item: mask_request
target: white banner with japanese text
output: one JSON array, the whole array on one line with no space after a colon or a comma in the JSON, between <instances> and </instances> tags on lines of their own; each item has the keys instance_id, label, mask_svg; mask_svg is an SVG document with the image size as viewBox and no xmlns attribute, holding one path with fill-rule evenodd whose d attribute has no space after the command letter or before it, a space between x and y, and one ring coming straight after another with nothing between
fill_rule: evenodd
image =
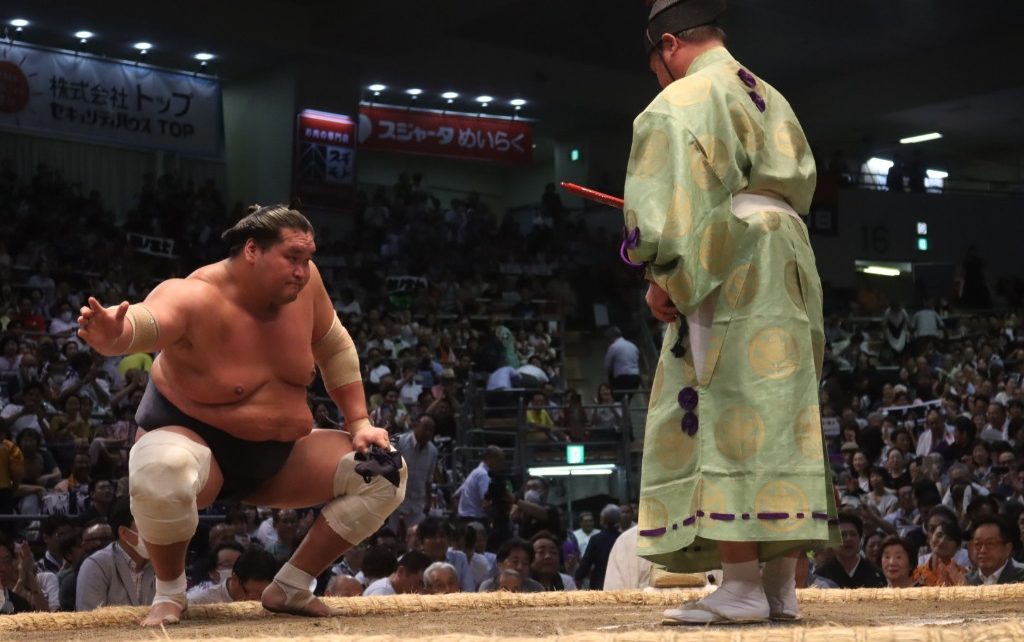
<instances>
[{"instance_id":1,"label":"white banner with japanese text","mask_svg":"<svg viewBox=\"0 0 1024 642\"><path fill-rule=\"evenodd\" d=\"M209 158L220 158L223 153L223 133L221 87L217 79L156 69L151 67L11 43L0 44L0 128L70 138L83 138L117 146L152 148Z\"/></svg>"}]
</instances>

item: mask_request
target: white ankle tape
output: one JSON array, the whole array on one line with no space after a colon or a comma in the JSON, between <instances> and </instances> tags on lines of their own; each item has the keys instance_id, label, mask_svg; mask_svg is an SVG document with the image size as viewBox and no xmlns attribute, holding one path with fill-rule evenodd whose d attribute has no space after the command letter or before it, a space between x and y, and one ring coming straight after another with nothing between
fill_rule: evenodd
<instances>
[{"instance_id":1,"label":"white ankle tape","mask_svg":"<svg viewBox=\"0 0 1024 642\"><path fill-rule=\"evenodd\" d=\"M177 578L170 581L164 581L157 578L155 581L155 596L152 604L169 603L176 604L184 610L187 606L186 592L187 590L187 582L185 574L183 573Z\"/></svg>"},{"instance_id":2,"label":"white ankle tape","mask_svg":"<svg viewBox=\"0 0 1024 642\"><path fill-rule=\"evenodd\" d=\"M316 578L308 573L286 562L275 576L274 581L282 590L285 594L286 600L284 606L290 609L301 609L315 598L313 592L316 586Z\"/></svg>"}]
</instances>

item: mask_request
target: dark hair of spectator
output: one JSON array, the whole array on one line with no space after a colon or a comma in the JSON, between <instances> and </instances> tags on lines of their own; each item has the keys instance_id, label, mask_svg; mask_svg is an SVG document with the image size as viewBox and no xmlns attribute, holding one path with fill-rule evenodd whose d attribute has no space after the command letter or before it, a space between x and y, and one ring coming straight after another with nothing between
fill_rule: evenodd
<instances>
[{"instance_id":1,"label":"dark hair of spectator","mask_svg":"<svg viewBox=\"0 0 1024 642\"><path fill-rule=\"evenodd\" d=\"M60 528L71 524L70 520L64 515L51 515L43 520L41 527L41 534L45 537L49 537L55 534Z\"/></svg>"},{"instance_id":2,"label":"dark hair of spectator","mask_svg":"<svg viewBox=\"0 0 1024 642\"><path fill-rule=\"evenodd\" d=\"M218 543L213 549L210 550L207 559L207 569L215 569L218 564L218 559L219 553L223 550L234 550L240 553L244 553L246 550L242 545L237 542L231 541Z\"/></svg>"},{"instance_id":3,"label":"dark hair of spectator","mask_svg":"<svg viewBox=\"0 0 1024 642\"><path fill-rule=\"evenodd\" d=\"M312 225L304 215L284 204L262 207L254 204L248 208L247 215L222 233L221 237L230 246L229 255L233 257L239 255L248 240L252 239L261 250L266 250L281 240L281 231L285 229L294 229L312 234L314 230Z\"/></svg>"},{"instance_id":4,"label":"dark hair of spectator","mask_svg":"<svg viewBox=\"0 0 1024 642\"><path fill-rule=\"evenodd\" d=\"M894 535L890 535L883 540L880 546L880 552L884 555L885 549L891 546L898 546L902 547L906 554L909 562L909 569L911 573L918 565L918 555L917 548L908 540Z\"/></svg>"},{"instance_id":5,"label":"dark hair of spectator","mask_svg":"<svg viewBox=\"0 0 1024 642\"><path fill-rule=\"evenodd\" d=\"M409 551L402 556L397 565L400 568L405 568L408 573L414 574L423 572L433 561L428 556L421 552L417 551Z\"/></svg>"},{"instance_id":6,"label":"dark hair of spectator","mask_svg":"<svg viewBox=\"0 0 1024 642\"><path fill-rule=\"evenodd\" d=\"M1018 538L1014 528L1004 519L998 516L991 515L978 518L972 526L971 538L973 538L978 528L985 525L995 525L999 530L1000 536L1004 543L1008 543L1015 544Z\"/></svg>"},{"instance_id":7,"label":"dark hair of spectator","mask_svg":"<svg viewBox=\"0 0 1024 642\"><path fill-rule=\"evenodd\" d=\"M366 549L362 565L362 571L366 577L375 579L388 576L397 568L397 560L395 555L390 549L378 546L371 546Z\"/></svg>"},{"instance_id":8,"label":"dark hair of spectator","mask_svg":"<svg viewBox=\"0 0 1024 642\"><path fill-rule=\"evenodd\" d=\"M847 511L841 511L838 516L838 523L841 524L845 523L854 525L857 531L859 536L863 537L863 521L857 514Z\"/></svg>"},{"instance_id":9,"label":"dark hair of spectator","mask_svg":"<svg viewBox=\"0 0 1024 642\"><path fill-rule=\"evenodd\" d=\"M967 437L969 443L973 443L977 433L977 429L971 418L961 416L956 418L954 425L956 430L963 432Z\"/></svg>"},{"instance_id":10,"label":"dark hair of spectator","mask_svg":"<svg viewBox=\"0 0 1024 642\"><path fill-rule=\"evenodd\" d=\"M74 548L81 545L84 531L80 528L76 527L65 534L58 540L57 548L61 557L65 557L70 554Z\"/></svg>"},{"instance_id":11,"label":"dark hair of spectator","mask_svg":"<svg viewBox=\"0 0 1024 642\"><path fill-rule=\"evenodd\" d=\"M939 504L935 504L929 511L925 523L927 526L927 521L930 521L934 516L939 515L944 522L957 524L957 517L954 511L945 505Z\"/></svg>"},{"instance_id":12,"label":"dark hair of spectator","mask_svg":"<svg viewBox=\"0 0 1024 642\"><path fill-rule=\"evenodd\" d=\"M542 530L534 534L530 541L531 545L535 545L537 541L544 540L550 540L559 550L561 549L559 540L548 530Z\"/></svg>"},{"instance_id":13,"label":"dark hair of spectator","mask_svg":"<svg viewBox=\"0 0 1024 642\"><path fill-rule=\"evenodd\" d=\"M108 520L111 527L113 536L116 540L120 540L120 536L119 531L121 526L131 529L134 523L134 519L130 509L130 501L126 496L116 500L110 512Z\"/></svg>"},{"instance_id":14,"label":"dark hair of spectator","mask_svg":"<svg viewBox=\"0 0 1024 642\"><path fill-rule=\"evenodd\" d=\"M940 505L941 497L935 484L928 480L920 480L913 483L913 492L916 504L918 508Z\"/></svg>"},{"instance_id":15,"label":"dark hair of spectator","mask_svg":"<svg viewBox=\"0 0 1024 642\"><path fill-rule=\"evenodd\" d=\"M954 540L958 546L963 542L963 533L959 525L955 522L944 522L937 527L942 530L943 535L948 539Z\"/></svg>"},{"instance_id":16,"label":"dark hair of spectator","mask_svg":"<svg viewBox=\"0 0 1024 642\"><path fill-rule=\"evenodd\" d=\"M272 554L263 549L254 547L242 553L233 566L232 573L243 583L253 580L262 581L272 581L281 565Z\"/></svg>"},{"instance_id":17,"label":"dark hair of spectator","mask_svg":"<svg viewBox=\"0 0 1024 642\"><path fill-rule=\"evenodd\" d=\"M527 553L530 562L533 563L534 555L532 545L524 540L519 538L512 538L503 543L499 548L496 554L496 562L500 563L507 559L512 552L516 550L521 550Z\"/></svg>"},{"instance_id":18,"label":"dark hair of spectator","mask_svg":"<svg viewBox=\"0 0 1024 642\"><path fill-rule=\"evenodd\" d=\"M435 537L443 535L449 538L453 536L453 528L447 520L435 516L431 516L426 518L417 526L416 535L421 540Z\"/></svg>"}]
</instances>

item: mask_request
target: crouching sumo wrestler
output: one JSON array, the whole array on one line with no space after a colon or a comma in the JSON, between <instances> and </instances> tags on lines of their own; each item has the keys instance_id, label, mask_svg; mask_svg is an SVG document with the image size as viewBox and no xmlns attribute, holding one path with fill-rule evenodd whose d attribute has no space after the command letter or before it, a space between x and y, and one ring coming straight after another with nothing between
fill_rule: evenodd
<instances>
[{"instance_id":1,"label":"crouching sumo wrestler","mask_svg":"<svg viewBox=\"0 0 1024 642\"><path fill-rule=\"evenodd\" d=\"M140 436L130 452L129 477L131 504L140 539L134 546L152 562L156 576L156 595L144 627L177 622L186 607L185 550L198 525L198 510L218 499L282 508L324 506L306 537L261 596L267 610L317 616L330 615L329 609L311 593L317 576L346 550L375 532L404 498L407 473L400 456L391 449L387 432L369 423L357 354L349 334L340 323L312 257L315 249L312 226L302 214L285 206L255 207L223 235L231 249L229 258L200 268L184 279L172 279L159 284L141 304L105 308L93 297L81 311L79 336L104 355L158 351L147 390L137 412ZM344 415L348 432L314 429L306 389L315 376L314 362L320 368L327 390Z\"/></svg>"}]
</instances>

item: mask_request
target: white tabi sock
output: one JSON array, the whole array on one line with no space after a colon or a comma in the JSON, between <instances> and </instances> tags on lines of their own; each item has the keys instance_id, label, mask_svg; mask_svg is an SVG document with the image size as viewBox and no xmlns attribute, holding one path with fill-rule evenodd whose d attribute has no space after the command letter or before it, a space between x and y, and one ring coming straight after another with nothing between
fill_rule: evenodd
<instances>
[{"instance_id":1,"label":"white tabi sock","mask_svg":"<svg viewBox=\"0 0 1024 642\"><path fill-rule=\"evenodd\" d=\"M798 616L799 610L795 590L795 578L796 558L786 556L774 559L766 563L762 575L764 591L770 607L771 617L776 617L790 619Z\"/></svg>"},{"instance_id":2,"label":"white tabi sock","mask_svg":"<svg viewBox=\"0 0 1024 642\"><path fill-rule=\"evenodd\" d=\"M184 613L188 606L186 597L187 583L184 571L178 578L170 581L165 581L155 578L155 593L152 605L164 603L171 603L175 604L181 608ZM165 620L172 623L177 622L177 619L167 617Z\"/></svg>"},{"instance_id":3,"label":"white tabi sock","mask_svg":"<svg viewBox=\"0 0 1024 642\"><path fill-rule=\"evenodd\" d=\"M722 563L723 578L722 586L696 603L706 608L685 604L681 608L665 611L665 617L692 623L701 623L719 621L723 618L729 620L763 620L769 616L769 606L763 590L759 564L757 560L732 564Z\"/></svg>"}]
</instances>

